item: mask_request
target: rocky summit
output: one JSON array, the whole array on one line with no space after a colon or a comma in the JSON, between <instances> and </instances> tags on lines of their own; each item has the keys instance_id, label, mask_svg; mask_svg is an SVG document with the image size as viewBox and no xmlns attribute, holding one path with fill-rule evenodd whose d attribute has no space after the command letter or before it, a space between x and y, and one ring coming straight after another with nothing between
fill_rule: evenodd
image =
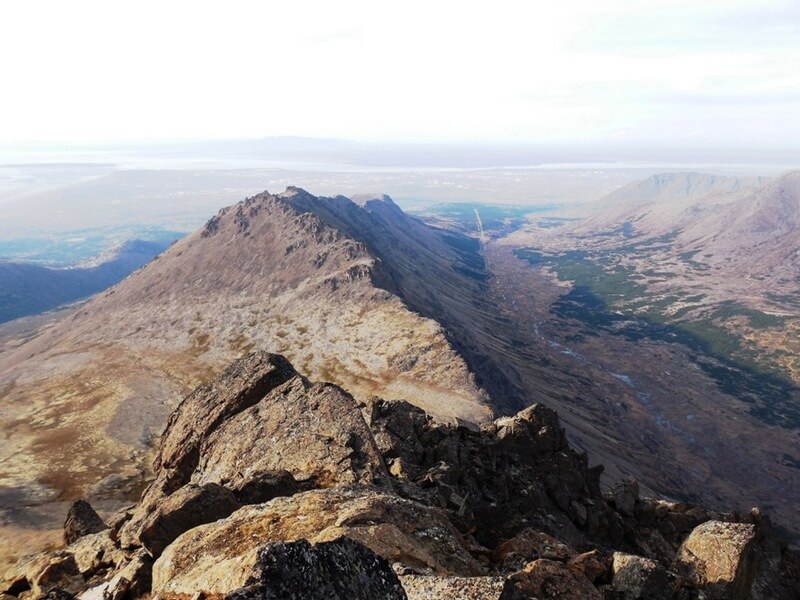
<instances>
[{"instance_id":1,"label":"rocky summit","mask_svg":"<svg viewBox=\"0 0 800 600\"><path fill-rule=\"evenodd\" d=\"M756 510L746 513L713 513L696 506L641 496L635 481L620 481L606 494L600 489L601 466L590 466L587 455L571 448L555 411L536 403L515 415L480 424L439 422L411 403L378 399L358 400L335 384L309 382L282 356L257 352L237 360L216 378L189 394L170 416L153 467L155 476L138 503L104 520L84 501L75 502L65 524L65 547L24 558L0 582L1 599L122 600L135 598L316 599L634 599L790 599L800 597L800 555L782 545L768 518Z\"/></svg>"}]
</instances>

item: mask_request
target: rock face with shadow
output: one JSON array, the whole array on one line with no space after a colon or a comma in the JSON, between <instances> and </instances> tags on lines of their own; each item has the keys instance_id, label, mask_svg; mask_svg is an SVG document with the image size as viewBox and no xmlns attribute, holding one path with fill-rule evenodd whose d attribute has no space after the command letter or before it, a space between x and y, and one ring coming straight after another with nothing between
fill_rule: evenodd
<instances>
[{"instance_id":1,"label":"rock face with shadow","mask_svg":"<svg viewBox=\"0 0 800 600\"><path fill-rule=\"evenodd\" d=\"M281 356L258 352L237 360L220 376L189 394L169 419L154 466L155 477L136 507L97 524L88 505L73 508L67 528L70 546L24 559L2 578L0 593L25 600L42 597L123 600L149 594L156 598L223 597L234 600L293 598L416 598L581 599L798 598L798 556L781 544L768 519L756 510L747 514L716 514L695 506L641 497L635 481L621 481L606 495L599 490L600 468L589 466L587 455L571 449L556 413L539 403L490 423L440 423L410 403L374 398L360 403L338 386L308 382Z\"/></svg>"}]
</instances>

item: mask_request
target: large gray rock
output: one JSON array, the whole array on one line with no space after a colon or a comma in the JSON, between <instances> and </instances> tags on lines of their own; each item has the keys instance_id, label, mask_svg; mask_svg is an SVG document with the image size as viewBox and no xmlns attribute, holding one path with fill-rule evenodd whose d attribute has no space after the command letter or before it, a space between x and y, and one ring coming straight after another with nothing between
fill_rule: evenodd
<instances>
[{"instance_id":1,"label":"large gray rock","mask_svg":"<svg viewBox=\"0 0 800 600\"><path fill-rule=\"evenodd\" d=\"M163 437L153 484L147 490L132 520L123 527L120 538L125 546L146 545L156 557L171 539L157 542L144 530L152 531L151 516L168 505L173 512L179 509L180 501L171 498L195 497L197 492L180 492L182 486L224 486L243 503L262 503L278 496L316 487L367 485L388 487L390 479L371 433L357 404L351 395L331 384L312 384L295 373L282 357L262 353L248 356L238 361L218 379L190 395L173 415ZM196 525L226 516L233 510L228 501L214 514L212 503L205 503L206 520L195 520ZM255 369L259 377L246 376L247 369Z\"/></svg>"}]
</instances>

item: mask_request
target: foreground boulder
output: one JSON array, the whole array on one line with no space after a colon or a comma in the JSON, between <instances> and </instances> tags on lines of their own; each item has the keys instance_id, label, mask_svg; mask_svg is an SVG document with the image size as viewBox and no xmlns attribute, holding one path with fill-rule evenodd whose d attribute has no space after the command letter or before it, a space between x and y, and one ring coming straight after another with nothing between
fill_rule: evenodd
<instances>
[{"instance_id":1,"label":"foreground boulder","mask_svg":"<svg viewBox=\"0 0 800 600\"><path fill-rule=\"evenodd\" d=\"M124 526L120 536L124 545L152 544L152 535L143 529L152 525L153 516L166 502L173 512L183 503L180 499L169 504L173 494L195 498L198 489L224 489L241 503L263 503L277 496L312 488L357 485L388 486L389 477L370 431L357 404L351 395L331 384L312 384L295 373L283 358L260 353L237 362L217 382L201 388L186 399L171 418L155 466L156 479L147 490L131 521ZM162 551L164 545L199 522L186 522L179 531L180 519L172 519L170 533L153 550L155 556ZM214 511L212 502L205 502L206 522L228 516L233 500L229 499L221 509ZM247 366L257 370L258 377L246 377ZM187 507L183 512L188 515L196 511ZM195 486L187 491L179 491L188 485Z\"/></svg>"},{"instance_id":2,"label":"foreground boulder","mask_svg":"<svg viewBox=\"0 0 800 600\"><path fill-rule=\"evenodd\" d=\"M485 570L466 548L468 544L442 511L371 488L336 488L300 493L288 498L279 498L262 505L246 506L221 521L189 530L172 543L155 563L153 571L153 592L157 594L226 593L246 585L258 561L259 553L265 544L282 541L306 540L317 543L344 537L357 541L387 560L445 575L481 575Z\"/></svg>"},{"instance_id":3,"label":"foreground boulder","mask_svg":"<svg viewBox=\"0 0 800 600\"><path fill-rule=\"evenodd\" d=\"M397 576L387 561L360 544L345 537L336 540L312 545L306 540L290 543L277 543L263 546L258 552L252 573L245 586L228 594L225 600L281 600L289 598L303 598L309 600L406 600L406 594Z\"/></svg>"}]
</instances>

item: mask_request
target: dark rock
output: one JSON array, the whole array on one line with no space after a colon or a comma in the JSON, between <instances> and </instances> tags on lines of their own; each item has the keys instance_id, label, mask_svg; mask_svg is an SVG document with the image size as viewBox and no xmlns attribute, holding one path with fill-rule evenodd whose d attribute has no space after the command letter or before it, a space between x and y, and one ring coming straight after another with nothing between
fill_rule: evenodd
<instances>
[{"instance_id":1,"label":"dark rock","mask_svg":"<svg viewBox=\"0 0 800 600\"><path fill-rule=\"evenodd\" d=\"M397 576L387 561L360 544L347 538L342 538L313 545L304 540L292 543L276 543L265 546L259 551L253 574L246 586L228 594L225 600L285 600L299 598L310 600L406 600L406 594Z\"/></svg>"},{"instance_id":2,"label":"dark rock","mask_svg":"<svg viewBox=\"0 0 800 600\"><path fill-rule=\"evenodd\" d=\"M168 545L184 532L195 527L227 517L241 506L232 492L216 484L211 483L201 486L188 484L167 498L147 518L142 525L139 540L143 547L154 557L158 557Z\"/></svg>"},{"instance_id":3,"label":"dark rock","mask_svg":"<svg viewBox=\"0 0 800 600\"><path fill-rule=\"evenodd\" d=\"M67 545L71 544L82 536L102 531L108 527L89 503L84 500L79 500L70 505L64 525L64 538Z\"/></svg>"}]
</instances>

